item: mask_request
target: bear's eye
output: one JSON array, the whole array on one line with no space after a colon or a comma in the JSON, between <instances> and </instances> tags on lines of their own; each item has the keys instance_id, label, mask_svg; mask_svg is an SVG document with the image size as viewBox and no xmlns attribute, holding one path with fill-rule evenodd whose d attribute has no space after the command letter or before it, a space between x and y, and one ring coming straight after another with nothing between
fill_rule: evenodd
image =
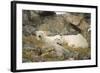
<instances>
[{"instance_id":1,"label":"bear's eye","mask_svg":"<svg viewBox=\"0 0 100 73\"><path fill-rule=\"evenodd\" d=\"M41 38L40 34L39 37L40 38Z\"/></svg>"}]
</instances>

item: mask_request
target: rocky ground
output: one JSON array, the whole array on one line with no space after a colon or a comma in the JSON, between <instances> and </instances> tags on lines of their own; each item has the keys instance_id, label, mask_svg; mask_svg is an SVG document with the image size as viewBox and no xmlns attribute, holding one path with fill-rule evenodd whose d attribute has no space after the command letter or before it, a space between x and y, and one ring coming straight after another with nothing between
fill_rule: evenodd
<instances>
[{"instance_id":1,"label":"rocky ground","mask_svg":"<svg viewBox=\"0 0 100 73\"><path fill-rule=\"evenodd\" d=\"M51 61L55 61L72 60L82 60L91 59L91 49L90 45L92 44L90 44L91 40L90 42L91 35L91 31L87 29L91 28L90 27L91 21L90 22L91 15L88 13L77 13L67 12L63 12L63 14L56 14L61 12L47 11L36 11L28 10L24 10L22 11L23 15L22 22L23 23L22 27L23 25L22 44L23 44L22 55L23 59L21 60L24 62L40 62ZM41 41L36 39L36 36L34 35L35 31L38 31L39 30L52 32L48 35L59 35L57 34L62 35L75 35L79 33L83 35L86 40L88 41L89 47L87 48L73 48L64 43L62 45L64 48L70 51L70 54L68 56L64 55L60 57L57 56L55 51L54 48L43 48L44 43Z\"/></svg>"}]
</instances>

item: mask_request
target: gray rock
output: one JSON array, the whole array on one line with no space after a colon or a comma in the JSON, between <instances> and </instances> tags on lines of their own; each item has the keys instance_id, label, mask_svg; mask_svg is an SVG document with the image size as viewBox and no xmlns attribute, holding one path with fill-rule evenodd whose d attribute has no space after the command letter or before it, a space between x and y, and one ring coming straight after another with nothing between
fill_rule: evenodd
<instances>
[{"instance_id":1,"label":"gray rock","mask_svg":"<svg viewBox=\"0 0 100 73\"><path fill-rule=\"evenodd\" d=\"M32 26L28 25L24 25L26 26L23 26L23 34L27 36L27 35L31 35L34 31L35 33L36 28Z\"/></svg>"}]
</instances>

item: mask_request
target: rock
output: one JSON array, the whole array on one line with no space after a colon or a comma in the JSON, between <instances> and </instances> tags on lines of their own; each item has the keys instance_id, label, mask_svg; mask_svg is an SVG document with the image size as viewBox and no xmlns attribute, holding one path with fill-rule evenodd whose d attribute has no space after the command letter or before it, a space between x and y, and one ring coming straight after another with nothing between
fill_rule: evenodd
<instances>
[{"instance_id":1,"label":"rock","mask_svg":"<svg viewBox=\"0 0 100 73\"><path fill-rule=\"evenodd\" d=\"M53 11L42 11L38 13L40 14L39 15L44 17L47 16L53 16L57 14Z\"/></svg>"},{"instance_id":2,"label":"rock","mask_svg":"<svg viewBox=\"0 0 100 73\"><path fill-rule=\"evenodd\" d=\"M37 24L41 24L41 19L39 13L38 15L38 11L35 11L23 10L23 15L22 13L23 19L23 25L31 25L35 27L39 25Z\"/></svg>"},{"instance_id":3,"label":"rock","mask_svg":"<svg viewBox=\"0 0 100 73\"><path fill-rule=\"evenodd\" d=\"M36 28L32 26L28 25L24 25L26 26L23 26L23 34L27 36L30 35L34 32L35 32Z\"/></svg>"},{"instance_id":4,"label":"rock","mask_svg":"<svg viewBox=\"0 0 100 73\"><path fill-rule=\"evenodd\" d=\"M30 21L35 24L37 25L35 26L37 26L42 23L41 20L41 16L40 18L39 12L34 11L30 11ZM31 25L32 25L32 24L31 23Z\"/></svg>"},{"instance_id":5,"label":"rock","mask_svg":"<svg viewBox=\"0 0 100 73\"><path fill-rule=\"evenodd\" d=\"M53 17L49 16L50 17L45 17L43 21L44 24L41 24L38 28L39 30L48 31L49 31L54 34L57 33L55 34L59 34L63 32L63 34L67 34L67 33L69 29L66 28L68 28L66 23L66 26L63 19L61 16L57 16Z\"/></svg>"},{"instance_id":6,"label":"rock","mask_svg":"<svg viewBox=\"0 0 100 73\"><path fill-rule=\"evenodd\" d=\"M29 62L33 62L28 59L24 58L22 59L23 63Z\"/></svg>"},{"instance_id":7,"label":"rock","mask_svg":"<svg viewBox=\"0 0 100 73\"><path fill-rule=\"evenodd\" d=\"M23 12L22 19L22 24L25 25L29 24L28 15L27 14Z\"/></svg>"},{"instance_id":8,"label":"rock","mask_svg":"<svg viewBox=\"0 0 100 73\"><path fill-rule=\"evenodd\" d=\"M67 16L65 13L64 18L65 20L70 23L75 25L79 25L80 22L83 17L84 16L75 15L71 14L67 14Z\"/></svg>"}]
</instances>

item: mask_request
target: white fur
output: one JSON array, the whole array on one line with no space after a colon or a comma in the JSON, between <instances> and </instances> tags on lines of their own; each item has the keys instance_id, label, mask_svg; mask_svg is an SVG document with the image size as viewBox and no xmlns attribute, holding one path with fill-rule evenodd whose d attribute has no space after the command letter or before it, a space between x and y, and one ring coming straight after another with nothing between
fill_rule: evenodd
<instances>
[{"instance_id":1,"label":"white fur","mask_svg":"<svg viewBox=\"0 0 100 73\"><path fill-rule=\"evenodd\" d=\"M76 34L78 35L69 35L61 36L61 39L63 42L68 44L68 46L75 48L88 48L88 43L86 39L80 34Z\"/></svg>"},{"instance_id":2,"label":"white fur","mask_svg":"<svg viewBox=\"0 0 100 73\"><path fill-rule=\"evenodd\" d=\"M63 55L65 51L63 47L58 44L57 43L58 40L56 39L61 39L61 36L60 35L52 36L47 36L45 32L43 31L36 31L36 36L38 40L42 40L45 44L44 47L47 48L54 48L58 56L62 56ZM70 52L66 50L68 53ZM40 36L42 37L39 37Z\"/></svg>"},{"instance_id":3,"label":"white fur","mask_svg":"<svg viewBox=\"0 0 100 73\"><path fill-rule=\"evenodd\" d=\"M47 35L46 31L36 31L37 40L42 40L47 42L48 43L47 41L50 41L48 42L52 41L53 43L57 43L59 40L60 38L61 40L61 36L59 35L51 36L47 36ZM39 37L40 36L42 37Z\"/></svg>"}]
</instances>

